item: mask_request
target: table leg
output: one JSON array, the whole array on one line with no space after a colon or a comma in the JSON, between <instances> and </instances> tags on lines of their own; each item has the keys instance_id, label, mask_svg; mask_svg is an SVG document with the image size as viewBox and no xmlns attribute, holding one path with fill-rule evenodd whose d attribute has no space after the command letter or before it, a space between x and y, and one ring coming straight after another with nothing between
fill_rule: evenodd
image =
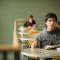
<instances>
[{"instance_id":1,"label":"table leg","mask_svg":"<svg viewBox=\"0 0 60 60\"><path fill-rule=\"evenodd\" d=\"M14 55L14 60L20 60L20 57L19 52L15 52Z\"/></svg>"},{"instance_id":2,"label":"table leg","mask_svg":"<svg viewBox=\"0 0 60 60\"><path fill-rule=\"evenodd\" d=\"M7 60L7 52L3 52L3 60Z\"/></svg>"}]
</instances>

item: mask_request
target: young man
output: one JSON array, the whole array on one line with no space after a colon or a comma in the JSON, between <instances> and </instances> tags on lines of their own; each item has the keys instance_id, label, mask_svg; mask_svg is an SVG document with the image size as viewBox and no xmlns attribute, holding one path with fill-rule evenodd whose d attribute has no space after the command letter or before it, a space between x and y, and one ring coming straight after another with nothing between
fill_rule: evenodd
<instances>
[{"instance_id":1,"label":"young man","mask_svg":"<svg viewBox=\"0 0 60 60\"><path fill-rule=\"evenodd\" d=\"M40 48L50 49L48 48L51 46L60 44L60 29L59 29L56 27L57 23L57 18L56 14L52 13L48 13L46 16L45 23L46 27L37 37L37 43L38 41L37 46ZM41 60L52 60L52 58L41 58ZM30 46L32 47L36 46L36 42L35 42Z\"/></svg>"}]
</instances>

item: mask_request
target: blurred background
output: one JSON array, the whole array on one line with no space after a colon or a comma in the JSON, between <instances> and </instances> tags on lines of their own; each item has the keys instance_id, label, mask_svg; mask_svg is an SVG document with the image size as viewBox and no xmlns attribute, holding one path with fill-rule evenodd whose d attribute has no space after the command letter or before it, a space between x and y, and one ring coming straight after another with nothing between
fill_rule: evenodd
<instances>
[{"instance_id":1,"label":"blurred background","mask_svg":"<svg viewBox=\"0 0 60 60\"><path fill-rule=\"evenodd\" d=\"M37 23L39 27L39 28L43 28L44 27L44 23L45 15L49 12L57 13L56 14L58 17L59 22L60 20L60 12L59 14L60 10L60 7L59 9L60 4L60 0L0 0L0 44L12 44L13 38L13 32L14 22L16 19L20 19L22 22L22 26L28 16L32 14L34 17L34 19ZM8 60L15 60L13 58L13 54L11 53L9 54L8 55ZM2 54L0 54L0 60L4 59L2 58Z\"/></svg>"}]
</instances>

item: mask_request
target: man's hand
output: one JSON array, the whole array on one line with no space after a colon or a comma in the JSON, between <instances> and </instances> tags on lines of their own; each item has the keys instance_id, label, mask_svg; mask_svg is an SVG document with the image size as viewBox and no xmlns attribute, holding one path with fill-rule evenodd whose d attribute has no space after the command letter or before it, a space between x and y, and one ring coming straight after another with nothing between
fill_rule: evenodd
<instances>
[{"instance_id":1,"label":"man's hand","mask_svg":"<svg viewBox=\"0 0 60 60\"><path fill-rule=\"evenodd\" d=\"M46 50L53 48L53 46L48 45L44 47L46 48L44 49L48 49Z\"/></svg>"},{"instance_id":2,"label":"man's hand","mask_svg":"<svg viewBox=\"0 0 60 60\"><path fill-rule=\"evenodd\" d=\"M33 48L37 47L37 41L34 41L31 46L31 48Z\"/></svg>"},{"instance_id":3,"label":"man's hand","mask_svg":"<svg viewBox=\"0 0 60 60\"><path fill-rule=\"evenodd\" d=\"M59 48L60 46L60 44L51 46L49 45L45 46L45 49L52 49Z\"/></svg>"}]
</instances>

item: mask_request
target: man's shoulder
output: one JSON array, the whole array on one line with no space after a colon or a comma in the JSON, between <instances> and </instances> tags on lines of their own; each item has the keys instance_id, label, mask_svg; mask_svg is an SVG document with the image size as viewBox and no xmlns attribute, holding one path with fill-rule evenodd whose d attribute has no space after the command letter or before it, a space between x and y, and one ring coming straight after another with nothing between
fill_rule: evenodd
<instances>
[{"instance_id":1,"label":"man's shoulder","mask_svg":"<svg viewBox=\"0 0 60 60\"><path fill-rule=\"evenodd\" d=\"M56 30L56 32L60 32L60 28L57 27Z\"/></svg>"},{"instance_id":2,"label":"man's shoulder","mask_svg":"<svg viewBox=\"0 0 60 60\"><path fill-rule=\"evenodd\" d=\"M47 37L47 32L46 28L44 28L37 37L37 40L41 40L40 41L45 39L46 35Z\"/></svg>"},{"instance_id":3,"label":"man's shoulder","mask_svg":"<svg viewBox=\"0 0 60 60\"><path fill-rule=\"evenodd\" d=\"M47 31L45 27L41 32L40 35L46 35L47 33Z\"/></svg>"}]
</instances>

